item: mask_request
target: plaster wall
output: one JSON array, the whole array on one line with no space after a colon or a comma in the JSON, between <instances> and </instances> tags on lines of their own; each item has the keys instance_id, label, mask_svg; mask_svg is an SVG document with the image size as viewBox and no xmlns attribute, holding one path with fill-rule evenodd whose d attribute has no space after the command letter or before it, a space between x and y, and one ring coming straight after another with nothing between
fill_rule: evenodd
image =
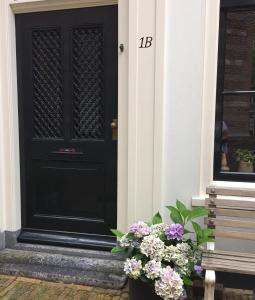
<instances>
[{"instance_id":1,"label":"plaster wall","mask_svg":"<svg viewBox=\"0 0 255 300\"><path fill-rule=\"evenodd\" d=\"M201 133L202 123L203 83L205 19L205 0L199 0L194 1L184 0L170 0L167 4L167 16L166 53L166 60L165 64L166 68L164 107L163 146L163 199L164 205L175 203L175 199L179 198L189 206L191 205L191 198L195 195L199 194L200 182ZM164 215L167 217L166 210Z\"/></svg>"}]
</instances>

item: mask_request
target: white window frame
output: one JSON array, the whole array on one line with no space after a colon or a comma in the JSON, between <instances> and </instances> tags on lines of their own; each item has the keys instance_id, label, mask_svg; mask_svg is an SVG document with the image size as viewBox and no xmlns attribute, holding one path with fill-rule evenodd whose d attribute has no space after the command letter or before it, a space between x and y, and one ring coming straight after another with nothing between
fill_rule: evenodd
<instances>
[{"instance_id":1,"label":"white window frame","mask_svg":"<svg viewBox=\"0 0 255 300\"><path fill-rule=\"evenodd\" d=\"M203 205L204 201L206 188L210 185L221 187L231 187L246 189L255 189L255 183L223 181L214 181L213 177L214 163L214 153L215 131L216 94L218 51L219 22L220 16L220 0L206 0L205 29L204 71L203 94L202 126L201 145L200 177L200 185L199 194L192 198L192 203L194 206Z\"/></svg>"}]
</instances>

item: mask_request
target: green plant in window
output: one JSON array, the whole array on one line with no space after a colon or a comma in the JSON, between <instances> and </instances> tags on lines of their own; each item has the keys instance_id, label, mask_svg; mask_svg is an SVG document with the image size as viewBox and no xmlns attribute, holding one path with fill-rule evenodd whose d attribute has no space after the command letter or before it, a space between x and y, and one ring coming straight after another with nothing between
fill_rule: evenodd
<instances>
[{"instance_id":1,"label":"green plant in window","mask_svg":"<svg viewBox=\"0 0 255 300\"><path fill-rule=\"evenodd\" d=\"M235 153L236 160L239 162L244 162L249 163L251 164L255 162L255 155L252 153L253 152L247 149L237 149Z\"/></svg>"}]
</instances>

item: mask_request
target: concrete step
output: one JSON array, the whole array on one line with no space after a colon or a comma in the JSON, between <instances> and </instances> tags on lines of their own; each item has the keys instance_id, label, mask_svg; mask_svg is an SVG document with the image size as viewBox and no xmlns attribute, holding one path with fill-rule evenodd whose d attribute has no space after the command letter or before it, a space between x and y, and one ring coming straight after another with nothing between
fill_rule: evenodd
<instances>
[{"instance_id":1,"label":"concrete step","mask_svg":"<svg viewBox=\"0 0 255 300\"><path fill-rule=\"evenodd\" d=\"M74 256L81 257L95 258L115 260L119 260L123 261L125 259L124 258L123 254L112 254L111 252L107 251L103 251L91 250L76 248L62 247L45 245L37 244L21 243L17 243L11 248L17 250L31 251L47 253L58 254Z\"/></svg>"},{"instance_id":2,"label":"concrete step","mask_svg":"<svg viewBox=\"0 0 255 300\"><path fill-rule=\"evenodd\" d=\"M123 272L123 260L118 256L107 253L103 253L84 250L46 246L42 247L31 245L16 245L14 249L5 249L0 251L0 273L9 275L22 276L68 283L91 285L110 288L119 289L125 285L126 277Z\"/></svg>"}]
</instances>

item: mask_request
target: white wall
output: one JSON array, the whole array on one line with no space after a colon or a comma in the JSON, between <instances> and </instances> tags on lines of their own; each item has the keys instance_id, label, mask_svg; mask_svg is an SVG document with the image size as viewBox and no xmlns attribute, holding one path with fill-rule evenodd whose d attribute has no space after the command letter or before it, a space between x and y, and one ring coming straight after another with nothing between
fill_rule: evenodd
<instances>
[{"instance_id":1,"label":"white wall","mask_svg":"<svg viewBox=\"0 0 255 300\"><path fill-rule=\"evenodd\" d=\"M14 16L8 4L8 0L2 0L0 3L0 85L0 208L1 226L0 230L7 230L14 231L20 228L20 187L19 164L19 147L18 124L17 92L16 69L15 35Z\"/></svg>"},{"instance_id":2,"label":"white wall","mask_svg":"<svg viewBox=\"0 0 255 300\"><path fill-rule=\"evenodd\" d=\"M192 197L199 194L200 176L201 135L202 117L203 79L204 45L205 11L205 0L170 0L167 2L166 61L165 93L164 104L163 161L163 198L164 204L174 203L176 198L182 199L190 207Z\"/></svg>"}]
</instances>

